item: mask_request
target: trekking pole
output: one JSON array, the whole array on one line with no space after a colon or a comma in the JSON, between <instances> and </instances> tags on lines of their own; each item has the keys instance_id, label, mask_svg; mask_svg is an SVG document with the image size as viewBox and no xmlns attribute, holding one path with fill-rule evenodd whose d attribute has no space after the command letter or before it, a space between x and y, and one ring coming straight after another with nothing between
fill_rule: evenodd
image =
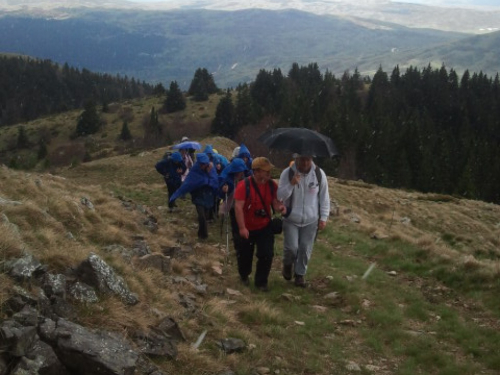
<instances>
[{"instance_id":1,"label":"trekking pole","mask_svg":"<svg viewBox=\"0 0 500 375\"><path fill-rule=\"evenodd\" d=\"M226 266L228 262L229 252L229 215L228 200L228 196L226 191L225 196L225 208L224 219L226 222L226 252L225 257L224 266Z\"/></svg>"}]
</instances>

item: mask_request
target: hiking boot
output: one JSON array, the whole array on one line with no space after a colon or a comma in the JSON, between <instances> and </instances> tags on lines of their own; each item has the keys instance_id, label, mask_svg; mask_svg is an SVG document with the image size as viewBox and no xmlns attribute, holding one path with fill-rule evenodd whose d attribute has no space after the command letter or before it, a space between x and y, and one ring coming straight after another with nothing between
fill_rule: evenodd
<instances>
[{"instance_id":1,"label":"hiking boot","mask_svg":"<svg viewBox=\"0 0 500 375\"><path fill-rule=\"evenodd\" d=\"M283 265L282 271L282 275L285 280L290 281L292 278L292 265Z\"/></svg>"},{"instance_id":2,"label":"hiking boot","mask_svg":"<svg viewBox=\"0 0 500 375\"><path fill-rule=\"evenodd\" d=\"M256 286L256 289L262 292L269 292L269 289L267 285L259 285L261 286Z\"/></svg>"},{"instance_id":3,"label":"hiking boot","mask_svg":"<svg viewBox=\"0 0 500 375\"><path fill-rule=\"evenodd\" d=\"M248 277L240 277L240 281L241 281L243 285L248 286L250 286L250 281Z\"/></svg>"},{"instance_id":4,"label":"hiking boot","mask_svg":"<svg viewBox=\"0 0 500 375\"><path fill-rule=\"evenodd\" d=\"M300 287L304 288L306 287L306 283L303 275L297 275L296 273L295 278L294 284L296 287Z\"/></svg>"}]
</instances>

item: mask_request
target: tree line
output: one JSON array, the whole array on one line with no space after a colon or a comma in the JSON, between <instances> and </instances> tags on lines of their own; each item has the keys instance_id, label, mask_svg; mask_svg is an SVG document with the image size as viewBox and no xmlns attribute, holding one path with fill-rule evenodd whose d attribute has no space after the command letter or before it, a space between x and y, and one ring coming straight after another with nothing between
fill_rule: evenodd
<instances>
[{"instance_id":1,"label":"tree line","mask_svg":"<svg viewBox=\"0 0 500 375\"><path fill-rule=\"evenodd\" d=\"M228 90L220 100L212 126L212 132L234 138L243 126L257 123L264 118L273 118L274 127L305 127L317 130L333 139L341 153L335 172L340 178L357 179L387 187L415 189L420 191L459 195L470 198L500 203L500 100L500 83L498 73L494 78L482 73L465 72L461 77L452 69L426 67L422 69L410 67L403 72L396 66L389 75L381 67L372 78L362 77L357 70L338 77L329 72L322 74L317 64L302 66L294 63L286 75L279 68L269 71L261 70L251 84L239 85L234 91Z\"/></svg>"},{"instance_id":2,"label":"tree line","mask_svg":"<svg viewBox=\"0 0 500 375\"><path fill-rule=\"evenodd\" d=\"M49 115L83 107L86 101L90 99L104 105L110 102L140 97L151 94L154 89L152 85L129 78L104 74L93 73L86 69L79 70L66 64L61 66L49 60L41 60L24 57L16 57L0 56L0 126L10 125L35 119L41 116Z\"/></svg>"}]
</instances>

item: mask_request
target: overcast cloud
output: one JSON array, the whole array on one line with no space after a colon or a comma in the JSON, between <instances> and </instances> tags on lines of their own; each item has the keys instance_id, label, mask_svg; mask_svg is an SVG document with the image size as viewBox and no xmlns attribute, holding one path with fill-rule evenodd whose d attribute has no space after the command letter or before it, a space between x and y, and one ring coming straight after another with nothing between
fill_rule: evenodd
<instances>
[{"instance_id":1,"label":"overcast cloud","mask_svg":"<svg viewBox=\"0 0 500 375\"><path fill-rule=\"evenodd\" d=\"M393 0L393 2L401 2L419 4L439 6L449 6L458 7L462 6L469 7L495 7L500 9L500 0ZM128 1L140 3L168 2L182 2L182 0L129 0ZM350 3L356 3L356 0L351 0Z\"/></svg>"}]
</instances>

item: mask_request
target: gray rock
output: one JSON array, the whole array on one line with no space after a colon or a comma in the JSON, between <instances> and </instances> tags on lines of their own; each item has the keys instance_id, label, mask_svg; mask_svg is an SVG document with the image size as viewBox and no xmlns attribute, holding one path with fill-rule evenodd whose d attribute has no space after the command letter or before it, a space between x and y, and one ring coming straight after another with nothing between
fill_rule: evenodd
<instances>
[{"instance_id":1,"label":"gray rock","mask_svg":"<svg viewBox=\"0 0 500 375\"><path fill-rule=\"evenodd\" d=\"M103 249L105 252L116 255L119 255L128 262L131 260L134 254L134 250L128 249L121 245L117 244L113 244L105 247Z\"/></svg>"},{"instance_id":2,"label":"gray rock","mask_svg":"<svg viewBox=\"0 0 500 375\"><path fill-rule=\"evenodd\" d=\"M237 352L242 352L246 347L246 345L244 341L240 339L234 338L225 338L227 339L222 339L218 344L225 353L229 354Z\"/></svg>"},{"instance_id":3,"label":"gray rock","mask_svg":"<svg viewBox=\"0 0 500 375\"><path fill-rule=\"evenodd\" d=\"M5 352L14 357L22 357L30 351L36 339L36 335L37 331L36 326L32 326L26 327L19 323L13 320L5 320L0 327L0 348Z\"/></svg>"},{"instance_id":4,"label":"gray rock","mask_svg":"<svg viewBox=\"0 0 500 375\"><path fill-rule=\"evenodd\" d=\"M134 264L139 268L144 269L156 269L160 271L165 274L169 274L171 271L171 262L170 258L163 255L159 253L152 254L148 254L141 257L135 260Z\"/></svg>"},{"instance_id":5,"label":"gray rock","mask_svg":"<svg viewBox=\"0 0 500 375\"><path fill-rule=\"evenodd\" d=\"M86 197L82 197L80 200L81 204L85 206L91 210L93 210L95 209L93 204L90 200L90 199Z\"/></svg>"},{"instance_id":6,"label":"gray rock","mask_svg":"<svg viewBox=\"0 0 500 375\"><path fill-rule=\"evenodd\" d=\"M40 316L37 310L36 310L32 307L28 305L27 305L20 311L13 315L11 319L15 321L23 326L27 327L34 326L38 326L38 325L42 318Z\"/></svg>"},{"instance_id":7,"label":"gray rock","mask_svg":"<svg viewBox=\"0 0 500 375\"><path fill-rule=\"evenodd\" d=\"M54 346L56 342L56 323L52 319L46 318L39 324L39 334L42 340L48 343L52 346Z\"/></svg>"},{"instance_id":8,"label":"gray rock","mask_svg":"<svg viewBox=\"0 0 500 375\"><path fill-rule=\"evenodd\" d=\"M60 361L53 349L50 345L40 340L37 340L34 345L33 348L26 356L28 358L35 361L39 367L38 368L38 374L57 375L70 375L70 374L64 365Z\"/></svg>"},{"instance_id":9,"label":"gray rock","mask_svg":"<svg viewBox=\"0 0 500 375\"><path fill-rule=\"evenodd\" d=\"M88 285L84 283L80 282L76 282L69 287L69 293L71 297L81 302L88 303L95 303L100 301L94 289Z\"/></svg>"},{"instance_id":10,"label":"gray rock","mask_svg":"<svg viewBox=\"0 0 500 375\"><path fill-rule=\"evenodd\" d=\"M36 298L29 293L24 289L16 285L14 285L13 289L14 293L3 305L6 309L7 312L11 315L22 310L24 306L28 305L31 306L37 306L38 302Z\"/></svg>"},{"instance_id":11,"label":"gray rock","mask_svg":"<svg viewBox=\"0 0 500 375\"><path fill-rule=\"evenodd\" d=\"M169 359L175 359L178 353L176 343L176 341L164 335L153 332L143 333L145 332L136 332L132 337L137 346L140 353L152 357L165 357Z\"/></svg>"},{"instance_id":12,"label":"gray rock","mask_svg":"<svg viewBox=\"0 0 500 375\"><path fill-rule=\"evenodd\" d=\"M6 262L6 267L10 276L17 280L21 282L25 282L40 276L46 272L46 267L41 264L32 254L26 254L24 257L10 261Z\"/></svg>"},{"instance_id":13,"label":"gray rock","mask_svg":"<svg viewBox=\"0 0 500 375\"><path fill-rule=\"evenodd\" d=\"M79 265L76 272L80 279L87 284L96 288L101 292L106 293L111 293L120 296L123 301L129 305L133 305L139 302L138 297L130 291L125 281L115 273L113 269L103 261L100 257L93 253L91 253L88 258Z\"/></svg>"},{"instance_id":14,"label":"gray rock","mask_svg":"<svg viewBox=\"0 0 500 375\"><path fill-rule=\"evenodd\" d=\"M9 375L39 375L40 373L39 371L43 365L43 358L38 356L32 359L26 357L22 357L13 370Z\"/></svg>"},{"instance_id":15,"label":"gray rock","mask_svg":"<svg viewBox=\"0 0 500 375\"><path fill-rule=\"evenodd\" d=\"M149 254L153 253L152 252L146 241L143 239L136 239L134 243L134 246L132 250L133 255L141 257L142 256Z\"/></svg>"},{"instance_id":16,"label":"gray rock","mask_svg":"<svg viewBox=\"0 0 500 375\"><path fill-rule=\"evenodd\" d=\"M75 320L78 316L77 312L73 306L69 302L62 298L57 296L52 296L50 300L51 303L50 308L50 312L46 314L50 317L55 319L59 318L64 318L70 320Z\"/></svg>"},{"instance_id":17,"label":"gray rock","mask_svg":"<svg viewBox=\"0 0 500 375\"><path fill-rule=\"evenodd\" d=\"M0 354L0 375L7 375L8 373L8 363L9 361L7 356L2 354Z\"/></svg>"},{"instance_id":18,"label":"gray rock","mask_svg":"<svg viewBox=\"0 0 500 375\"><path fill-rule=\"evenodd\" d=\"M67 368L77 374L96 375L134 375L137 363L139 356L124 340L108 332L99 332L88 330L81 326L63 319L59 319L53 334L55 341L54 350L61 361Z\"/></svg>"},{"instance_id":19,"label":"gray rock","mask_svg":"<svg viewBox=\"0 0 500 375\"><path fill-rule=\"evenodd\" d=\"M152 328L157 332L161 333L169 337L171 337L178 341L187 341L184 335L176 321L168 317L161 320L157 326Z\"/></svg>"},{"instance_id":20,"label":"gray rock","mask_svg":"<svg viewBox=\"0 0 500 375\"><path fill-rule=\"evenodd\" d=\"M44 292L47 297L57 296L60 297L65 298L66 290L66 277L60 273L56 275L47 273L43 276L42 281L42 288Z\"/></svg>"}]
</instances>

